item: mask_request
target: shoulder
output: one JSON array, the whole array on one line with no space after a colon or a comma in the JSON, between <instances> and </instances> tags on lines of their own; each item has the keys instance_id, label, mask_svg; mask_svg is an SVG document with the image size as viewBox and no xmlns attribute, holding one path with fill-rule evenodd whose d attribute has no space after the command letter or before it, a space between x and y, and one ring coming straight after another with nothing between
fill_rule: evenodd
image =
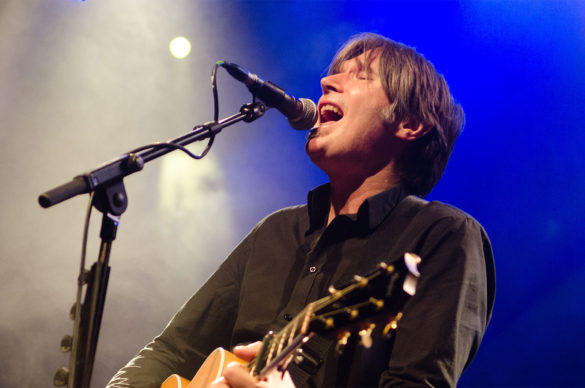
<instances>
[{"instance_id":1,"label":"shoulder","mask_svg":"<svg viewBox=\"0 0 585 388\"><path fill-rule=\"evenodd\" d=\"M395 213L389 223L389 229L396 231L398 227L400 231L399 246L408 248L415 252L429 256L439 248L444 249L448 247L454 250L469 252L473 251L491 257L491 244L488 236L482 225L468 213L454 206L438 201L428 201L410 196L404 199L397 207ZM454 254L453 257L463 257L466 255Z\"/></svg>"},{"instance_id":2,"label":"shoulder","mask_svg":"<svg viewBox=\"0 0 585 388\"><path fill-rule=\"evenodd\" d=\"M309 225L309 217L307 207L306 205L297 205L280 209L266 216L260 222L259 221L249 234L259 238L268 238L268 239L285 236L290 236L291 234L299 235L307 230Z\"/></svg>"},{"instance_id":3,"label":"shoulder","mask_svg":"<svg viewBox=\"0 0 585 388\"><path fill-rule=\"evenodd\" d=\"M444 258L449 265L449 271L458 272L454 269L458 266L465 276L466 281L484 285L486 294L486 322L490 320L495 294L495 268L493 252L490 240L484 228L476 219L466 212L454 206L438 201L432 201L427 203L421 211L421 216L431 220L432 230L428 230L427 234L434 237L434 247L427 251L430 258L432 250L442 246L448 253Z\"/></svg>"},{"instance_id":4,"label":"shoulder","mask_svg":"<svg viewBox=\"0 0 585 388\"><path fill-rule=\"evenodd\" d=\"M476 229L485 232L481 224L472 216L466 212L452 205L439 201L429 201L413 196L407 196L399 205L412 213L412 220L418 224L425 224L429 226L436 226L438 225L447 226L451 229L467 228Z\"/></svg>"},{"instance_id":5,"label":"shoulder","mask_svg":"<svg viewBox=\"0 0 585 388\"><path fill-rule=\"evenodd\" d=\"M289 220L302 218L307 215L307 204L301 205L296 205L283 208L275 211L267 215L260 223L269 222L275 222L283 220Z\"/></svg>"},{"instance_id":6,"label":"shoulder","mask_svg":"<svg viewBox=\"0 0 585 388\"><path fill-rule=\"evenodd\" d=\"M308 219L308 213L306 205L296 205L280 209L269 214L260 221L256 226L256 228L274 227L274 226L282 224L292 224L301 222Z\"/></svg>"},{"instance_id":7,"label":"shoulder","mask_svg":"<svg viewBox=\"0 0 585 388\"><path fill-rule=\"evenodd\" d=\"M476 219L466 212L454 206L438 201L424 201L419 204L415 215L411 218L409 227L412 228L422 257L432 257L434 253L441 252L446 253L443 258L452 265L460 264L466 267L472 266L473 262L477 268L483 268L487 271L488 283L494 285L494 273L493 254L490 240L484 228Z\"/></svg>"}]
</instances>

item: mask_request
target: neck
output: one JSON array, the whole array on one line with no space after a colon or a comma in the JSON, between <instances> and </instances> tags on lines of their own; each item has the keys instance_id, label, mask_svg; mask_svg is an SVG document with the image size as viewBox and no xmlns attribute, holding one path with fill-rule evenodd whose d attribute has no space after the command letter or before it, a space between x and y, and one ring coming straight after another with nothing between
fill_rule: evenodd
<instances>
[{"instance_id":1,"label":"neck","mask_svg":"<svg viewBox=\"0 0 585 388\"><path fill-rule=\"evenodd\" d=\"M400 183L399 178L394 174L380 171L376 174L365 177L351 177L345 176L339 179L334 179L330 178L331 192L329 217L327 222L328 226L336 216L342 214L355 214L366 199L372 196L389 189Z\"/></svg>"}]
</instances>

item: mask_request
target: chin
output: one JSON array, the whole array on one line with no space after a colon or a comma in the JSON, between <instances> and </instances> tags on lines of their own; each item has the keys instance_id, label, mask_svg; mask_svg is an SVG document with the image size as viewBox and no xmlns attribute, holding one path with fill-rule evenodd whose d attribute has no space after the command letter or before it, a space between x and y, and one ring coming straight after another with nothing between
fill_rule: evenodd
<instances>
[{"instance_id":1,"label":"chin","mask_svg":"<svg viewBox=\"0 0 585 388\"><path fill-rule=\"evenodd\" d=\"M326 156L325 150L322 148L320 148L314 138L313 139L309 139L305 145L305 151L313 163L319 166L320 162L324 160Z\"/></svg>"}]
</instances>

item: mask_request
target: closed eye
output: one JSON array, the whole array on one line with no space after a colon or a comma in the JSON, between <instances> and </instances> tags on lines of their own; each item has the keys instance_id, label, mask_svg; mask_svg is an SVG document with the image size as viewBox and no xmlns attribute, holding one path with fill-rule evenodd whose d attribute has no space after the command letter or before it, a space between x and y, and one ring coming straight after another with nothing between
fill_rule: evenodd
<instances>
[{"instance_id":1,"label":"closed eye","mask_svg":"<svg viewBox=\"0 0 585 388\"><path fill-rule=\"evenodd\" d=\"M357 76L358 79L361 80L368 80L370 81L374 79L371 74L371 72L360 72Z\"/></svg>"},{"instance_id":2,"label":"closed eye","mask_svg":"<svg viewBox=\"0 0 585 388\"><path fill-rule=\"evenodd\" d=\"M371 72L364 70L361 70L357 71L351 72L351 75L355 78L359 80L370 80L374 79L371 76Z\"/></svg>"}]
</instances>

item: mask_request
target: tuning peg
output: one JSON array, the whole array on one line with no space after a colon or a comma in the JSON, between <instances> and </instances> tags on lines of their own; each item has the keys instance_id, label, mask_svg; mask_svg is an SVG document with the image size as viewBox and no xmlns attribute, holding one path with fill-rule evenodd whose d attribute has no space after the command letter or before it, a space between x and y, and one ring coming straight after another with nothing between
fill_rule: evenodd
<instances>
[{"instance_id":1,"label":"tuning peg","mask_svg":"<svg viewBox=\"0 0 585 388\"><path fill-rule=\"evenodd\" d=\"M71 351L72 347L73 339L72 335L66 334L62 339L60 343L60 348L63 353L65 353Z\"/></svg>"},{"instance_id":2,"label":"tuning peg","mask_svg":"<svg viewBox=\"0 0 585 388\"><path fill-rule=\"evenodd\" d=\"M67 384L69 376L69 371L66 367L62 367L55 373L53 382L55 386L59 387L64 386Z\"/></svg>"},{"instance_id":3,"label":"tuning peg","mask_svg":"<svg viewBox=\"0 0 585 388\"><path fill-rule=\"evenodd\" d=\"M330 329L334 328L335 324L335 322L333 318L329 317L325 318L321 317L317 317L314 322L318 323L321 327L323 329Z\"/></svg>"},{"instance_id":4,"label":"tuning peg","mask_svg":"<svg viewBox=\"0 0 585 388\"><path fill-rule=\"evenodd\" d=\"M354 275L354 279L357 284L361 287L365 287L368 283L368 279L364 277L358 275Z\"/></svg>"},{"instance_id":5,"label":"tuning peg","mask_svg":"<svg viewBox=\"0 0 585 388\"><path fill-rule=\"evenodd\" d=\"M340 298L342 297L342 293L338 290L332 285L330 285L328 289L329 294L335 298Z\"/></svg>"},{"instance_id":6,"label":"tuning peg","mask_svg":"<svg viewBox=\"0 0 585 388\"><path fill-rule=\"evenodd\" d=\"M333 328L335 325L334 319L330 317L326 319L325 320L325 324L326 328Z\"/></svg>"},{"instance_id":7,"label":"tuning peg","mask_svg":"<svg viewBox=\"0 0 585 388\"><path fill-rule=\"evenodd\" d=\"M384 300L378 299L371 297L369 298L369 302L373 305L376 310L379 310L383 308L384 306Z\"/></svg>"},{"instance_id":8,"label":"tuning peg","mask_svg":"<svg viewBox=\"0 0 585 388\"><path fill-rule=\"evenodd\" d=\"M391 331L396 329L398 325L398 321L402 318L403 315L400 311L394 318L390 320L383 330L383 334L385 337L389 337L391 333Z\"/></svg>"},{"instance_id":9,"label":"tuning peg","mask_svg":"<svg viewBox=\"0 0 585 388\"><path fill-rule=\"evenodd\" d=\"M378 266L389 274L393 273L395 269L396 268L392 265L389 265L383 262L380 262Z\"/></svg>"},{"instance_id":10,"label":"tuning peg","mask_svg":"<svg viewBox=\"0 0 585 388\"><path fill-rule=\"evenodd\" d=\"M344 310L347 315L347 317L349 320L353 320L357 318L359 316L359 312L357 309L353 308L345 308Z\"/></svg>"},{"instance_id":11,"label":"tuning peg","mask_svg":"<svg viewBox=\"0 0 585 388\"><path fill-rule=\"evenodd\" d=\"M299 365L303 362L305 358L304 353L302 348L299 348L295 351L293 361L294 359L295 364Z\"/></svg>"},{"instance_id":12,"label":"tuning peg","mask_svg":"<svg viewBox=\"0 0 585 388\"><path fill-rule=\"evenodd\" d=\"M376 326L372 322L368 327L361 330L357 333L360 335L360 343L363 347L367 349L371 348L373 342L372 339L371 335Z\"/></svg>"},{"instance_id":13,"label":"tuning peg","mask_svg":"<svg viewBox=\"0 0 585 388\"><path fill-rule=\"evenodd\" d=\"M394 265L389 265L383 262L382 261L379 265L380 268L383 269L386 273L391 274L395 271L395 269Z\"/></svg>"},{"instance_id":14,"label":"tuning peg","mask_svg":"<svg viewBox=\"0 0 585 388\"><path fill-rule=\"evenodd\" d=\"M348 331L343 331L339 333L338 340L335 347L335 353L339 356L341 356L348 342L349 338L352 334Z\"/></svg>"}]
</instances>

